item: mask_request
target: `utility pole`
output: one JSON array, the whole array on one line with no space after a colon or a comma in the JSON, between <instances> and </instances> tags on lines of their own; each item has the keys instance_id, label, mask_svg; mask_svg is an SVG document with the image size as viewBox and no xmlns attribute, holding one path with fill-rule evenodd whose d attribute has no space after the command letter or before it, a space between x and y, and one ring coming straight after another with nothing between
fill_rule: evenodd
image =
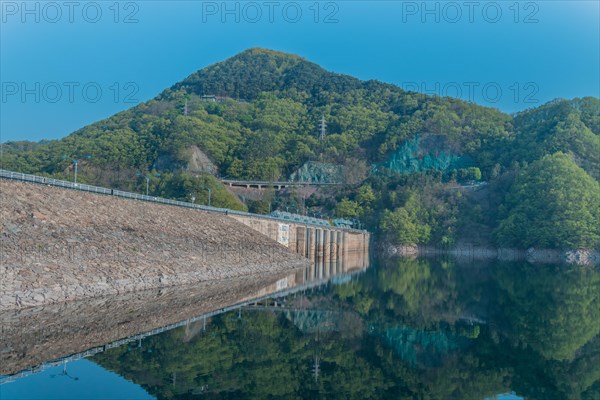
<instances>
[{"instance_id":1,"label":"utility pole","mask_svg":"<svg viewBox=\"0 0 600 400\"><path fill-rule=\"evenodd\" d=\"M149 183L152 178L152 175L156 177L160 177L160 175L159 173L151 174L149 172L145 174L139 172L135 174L135 176L140 178L144 178L146 182L146 188L145 190L146 196L149 196Z\"/></svg>"},{"instance_id":2,"label":"utility pole","mask_svg":"<svg viewBox=\"0 0 600 400\"><path fill-rule=\"evenodd\" d=\"M320 154L319 158L322 163L323 161L323 154L325 145L324 142L326 136L327 130L327 126L326 122L325 117L323 114L319 124L319 131L320 131L319 135L320 147Z\"/></svg>"},{"instance_id":3,"label":"utility pole","mask_svg":"<svg viewBox=\"0 0 600 400\"><path fill-rule=\"evenodd\" d=\"M211 204L212 190L209 186L209 184L204 172L202 174L202 181L201 188L206 189L208 192L208 206L211 207Z\"/></svg>"},{"instance_id":4,"label":"utility pole","mask_svg":"<svg viewBox=\"0 0 600 400\"><path fill-rule=\"evenodd\" d=\"M74 184L77 185L77 178L78 164L78 160L74 159L73 161L74 167Z\"/></svg>"}]
</instances>

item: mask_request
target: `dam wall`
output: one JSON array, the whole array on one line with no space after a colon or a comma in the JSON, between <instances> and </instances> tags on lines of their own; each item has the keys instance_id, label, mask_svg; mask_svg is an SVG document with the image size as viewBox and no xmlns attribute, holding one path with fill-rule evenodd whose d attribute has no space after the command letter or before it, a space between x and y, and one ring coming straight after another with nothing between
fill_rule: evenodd
<instances>
[{"instance_id":1,"label":"dam wall","mask_svg":"<svg viewBox=\"0 0 600 400\"><path fill-rule=\"evenodd\" d=\"M300 254L311 260L323 259L327 262L334 262L345 254L358 252L368 254L370 236L368 232L362 231L345 229L332 226L306 224L289 221L281 221L250 215L238 215L234 214L229 216L256 231L285 246L292 252Z\"/></svg>"},{"instance_id":2,"label":"dam wall","mask_svg":"<svg viewBox=\"0 0 600 400\"><path fill-rule=\"evenodd\" d=\"M16 181L0 179L0 310L22 308L108 295L258 274L268 274L296 269L309 264L306 258L264 235L259 235L251 228L221 213L164 205Z\"/></svg>"},{"instance_id":3,"label":"dam wall","mask_svg":"<svg viewBox=\"0 0 600 400\"><path fill-rule=\"evenodd\" d=\"M25 308L101 296L258 274L274 273L306 266L311 262L333 265L348 254L359 253L363 259L368 254L369 234L364 231L290 222L271 217L208 207L103 188L1 170L0 178L0 310Z\"/></svg>"}]
</instances>

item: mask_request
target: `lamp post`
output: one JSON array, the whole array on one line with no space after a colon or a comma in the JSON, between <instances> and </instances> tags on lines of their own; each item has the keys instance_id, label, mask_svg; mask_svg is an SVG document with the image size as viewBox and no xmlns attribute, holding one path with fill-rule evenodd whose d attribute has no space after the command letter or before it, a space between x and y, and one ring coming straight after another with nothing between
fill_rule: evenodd
<instances>
[{"instance_id":1,"label":"lamp post","mask_svg":"<svg viewBox=\"0 0 600 400\"><path fill-rule=\"evenodd\" d=\"M146 182L146 186L145 190L146 196L149 196L149 183L152 177L147 174L145 175L141 173L136 173L136 176L139 177L144 178ZM161 177L160 176L159 172L154 174L150 174L157 177Z\"/></svg>"},{"instance_id":2,"label":"lamp post","mask_svg":"<svg viewBox=\"0 0 600 400\"><path fill-rule=\"evenodd\" d=\"M77 185L77 179L79 159L74 157L65 155L64 157L63 155L63 159L71 159L73 163L74 167L74 184ZM83 158L87 159L91 159L91 155L85 155Z\"/></svg>"},{"instance_id":3,"label":"lamp post","mask_svg":"<svg viewBox=\"0 0 600 400\"><path fill-rule=\"evenodd\" d=\"M145 178L146 182L146 196L150 195L149 194L149 183L150 179L147 175Z\"/></svg>"}]
</instances>

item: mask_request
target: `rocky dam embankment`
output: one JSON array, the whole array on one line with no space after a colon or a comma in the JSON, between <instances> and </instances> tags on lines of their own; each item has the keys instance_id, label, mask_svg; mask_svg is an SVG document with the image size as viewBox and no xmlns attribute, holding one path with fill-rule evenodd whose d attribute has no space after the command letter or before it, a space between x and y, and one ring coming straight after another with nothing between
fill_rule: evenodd
<instances>
[{"instance_id":1,"label":"rocky dam embankment","mask_svg":"<svg viewBox=\"0 0 600 400\"><path fill-rule=\"evenodd\" d=\"M265 236L227 216L201 211L18 182L0 180L0 310L14 309L108 295L251 275L287 271L307 265L306 259Z\"/></svg>"}]
</instances>

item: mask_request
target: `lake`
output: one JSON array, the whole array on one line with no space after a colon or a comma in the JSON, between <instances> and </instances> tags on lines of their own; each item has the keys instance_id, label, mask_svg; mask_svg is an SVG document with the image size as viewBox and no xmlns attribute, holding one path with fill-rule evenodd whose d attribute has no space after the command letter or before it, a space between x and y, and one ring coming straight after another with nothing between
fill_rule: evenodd
<instances>
[{"instance_id":1,"label":"lake","mask_svg":"<svg viewBox=\"0 0 600 400\"><path fill-rule=\"evenodd\" d=\"M348 262L331 265L319 264L292 274L206 283L184 290L174 289L2 314L2 370L1 399L422 399L562 399L600 399L600 271L596 268L529 264L525 262L485 262L447 258L369 260L363 254Z\"/></svg>"}]
</instances>

